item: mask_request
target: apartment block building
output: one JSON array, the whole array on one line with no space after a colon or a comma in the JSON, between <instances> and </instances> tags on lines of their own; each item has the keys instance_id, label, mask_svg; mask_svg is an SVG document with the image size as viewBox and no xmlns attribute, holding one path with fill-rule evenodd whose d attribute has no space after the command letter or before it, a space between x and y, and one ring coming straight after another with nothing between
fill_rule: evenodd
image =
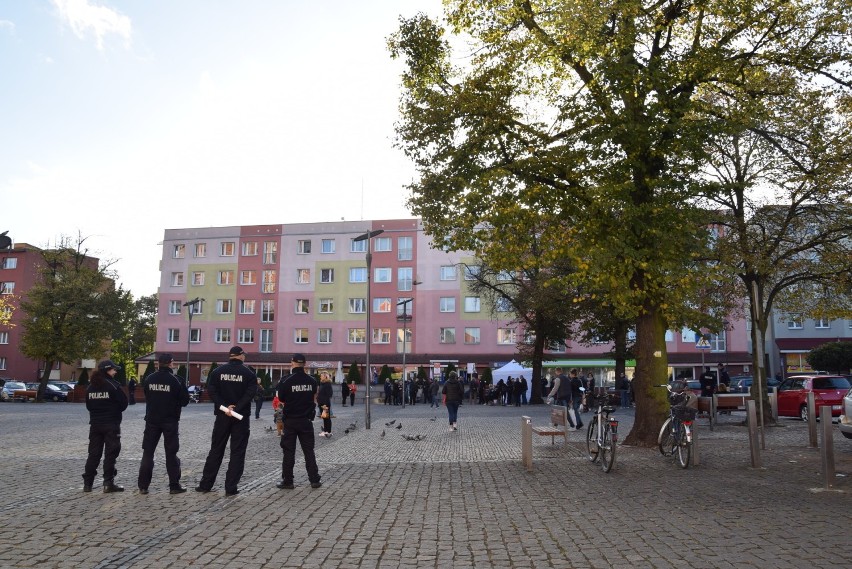
<instances>
[{"instance_id":1,"label":"apartment block building","mask_svg":"<svg viewBox=\"0 0 852 569\"><path fill-rule=\"evenodd\" d=\"M386 364L398 373L403 365L403 348L409 372L420 366L433 370L452 363L462 370L499 366L519 357L517 347L527 331L513 321L512 313L489 306L471 290L467 268L476 264L472 254L434 249L418 218L179 229L166 229L163 242L156 351L173 353L177 361L186 362L189 351L191 383L204 381L212 363L222 363L231 345L240 345L249 353L248 364L275 377L288 370L292 353L305 353L309 369L347 369L353 362L363 367L366 360L366 341L370 334L370 366L375 370ZM711 339L711 350L698 350L692 331L671 331L667 336L668 357L673 372L694 371L702 364L727 363L733 372L747 370L750 363L744 322L732 322L728 331ZM611 345L582 346L569 341L548 352L552 365L572 365L603 372L615 364L605 356ZM355 239L369 232L380 233L368 241ZM369 285L367 267L368 245L371 258ZM370 331L365 325L370 310Z\"/></svg>"}]
</instances>

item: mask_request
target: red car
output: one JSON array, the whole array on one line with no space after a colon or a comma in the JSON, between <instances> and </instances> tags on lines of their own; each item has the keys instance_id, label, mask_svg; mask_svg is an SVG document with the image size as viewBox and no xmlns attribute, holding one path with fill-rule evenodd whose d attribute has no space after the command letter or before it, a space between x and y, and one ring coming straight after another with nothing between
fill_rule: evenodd
<instances>
[{"instance_id":1,"label":"red car","mask_svg":"<svg viewBox=\"0 0 852 569\"><path fill-rule=\"evenodd\" d=\"M832 406L832 417L840 417L842 410L843 397L850 388L849 380L842 376L822 375L801 375L786 378L777 389L778 411L779 416L799 417L804 421L808 420L807 393L813 391L817 416L819 416L819 408L823 406Z\"/></svg>"}]
</instances>

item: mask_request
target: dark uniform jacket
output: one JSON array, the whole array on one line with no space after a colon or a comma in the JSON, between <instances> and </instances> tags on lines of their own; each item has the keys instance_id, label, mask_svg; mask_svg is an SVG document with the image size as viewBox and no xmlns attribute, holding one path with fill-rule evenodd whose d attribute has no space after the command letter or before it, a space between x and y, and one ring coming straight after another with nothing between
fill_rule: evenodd
<instances>
[{"instance_id":1,"label":"dark uniform jacket","mask_svg":"<svg viewBox=\"0 0 852 569\"><path fill-rule=\"evenodd\" d=\"M128 399L120 385L100 370L96 370L93 375L93 381L87 388L86 407L90 414L90 424L120 424L122 420L122 413L128 406ZM94 374L100 374L103 381L100 387L94 387L93 384L99 384Z\"/></svg>"},{"instance_id":2,"label":"dark uniform jacket","mask_svg":"<svg viewBox=\"0 0 852 569\"><path fill-rule=\"evenodd\" d=\"M170 369L164 368L148 376L143 383L143 390L146 402L146 410L145 421L157 423L174 423L180 421L181 409L189 404L189 393L180 381L178 377L174 375Z\"/></svg>"},{"instance_id":3,"label":"dark uniform jacket","mask_svg":"<svg viewBox=\"0 0 852 569\"><path fill-rule=\"evenodd\" d=\"M243 415L251 413L251 403L257 389L257 375L239 359L230 359L228 363L217 367L208 377L208 392L214 404L214 414L221 414L220 405L227 407L234 405L234 411Z\"/></svg>"},{"instance_id":4,"label":"dark uniform jacket","mask_svg":"<svg viewBox=\"0 0 852 569\"><path fill-rule=\"evenodd\" d=\"M283 413L284 419L293 418L313 418L315 414L315 396L318 391L318 384L316 380L305 373L303 367L295 367L292 374L279 382L277 390L279 400L284 404Z\"/></svg>"}]
</instances>

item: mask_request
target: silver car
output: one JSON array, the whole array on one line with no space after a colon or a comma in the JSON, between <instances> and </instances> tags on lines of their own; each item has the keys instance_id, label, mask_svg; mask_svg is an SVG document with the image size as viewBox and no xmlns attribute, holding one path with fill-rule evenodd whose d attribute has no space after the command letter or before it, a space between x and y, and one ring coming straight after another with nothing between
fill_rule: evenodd
<instances>
[{"instance_id":1,"label":"silver car","mask_svg":"<svg viewBox=\"0 0 852 569\"><path fill-rule=\"evenodd\" d=\"M847 438L852 439L852 389L850 389L843 398L842 403L842 407L839 424L839 428L842 434Z\"/></svg>"}]
</instances>

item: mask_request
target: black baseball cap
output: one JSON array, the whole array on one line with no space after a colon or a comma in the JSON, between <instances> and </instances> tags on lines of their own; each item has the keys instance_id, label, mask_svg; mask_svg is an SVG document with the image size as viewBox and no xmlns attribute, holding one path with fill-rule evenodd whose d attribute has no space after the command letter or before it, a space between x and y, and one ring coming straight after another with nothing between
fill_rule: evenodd
<instances>
[{"instance_id":1,"label":"black baseball cap","mask_svg":"<svg viewBox=\"0 0 852 569\"><path fill-rule=\"evenodd\" d=\"M239 346L235 346L230 349L229 354L229 355L234 356L244 355L247 353Z\"/></svg>"},{"instance_id":2,"label":"black baseball cap","mask_svg":"<svg viewBox=\"0 0 852 569\"><path fill-rule=\"evenodd\" d=\"M304 355L300 353L296 353L292 355L291 361L295 363L305 363L306 359Z\"/></svg>"},{"instance_id":3,"label":"black baseball cap","mask_svg":"<svg viewBox=\"0 0 852 569\"><path fill-rule=\"evenodd\" d=\"M121 367L115 363L111 360L104 360L98 365L98 369L103 372L109 371L111 369L115 369L117 370Z\"/></svg>"},{"instance_id":4,"label":"black baseball cap","mask_svg":"<svg viewBox=\"0 0 852 569\"><path fill-rule=\"evenodd\" d=\"M167 365L173 362L174 359L172 354L161 354L158 359L159 364L163 365Z\"/></svg>"}]
</instances>

